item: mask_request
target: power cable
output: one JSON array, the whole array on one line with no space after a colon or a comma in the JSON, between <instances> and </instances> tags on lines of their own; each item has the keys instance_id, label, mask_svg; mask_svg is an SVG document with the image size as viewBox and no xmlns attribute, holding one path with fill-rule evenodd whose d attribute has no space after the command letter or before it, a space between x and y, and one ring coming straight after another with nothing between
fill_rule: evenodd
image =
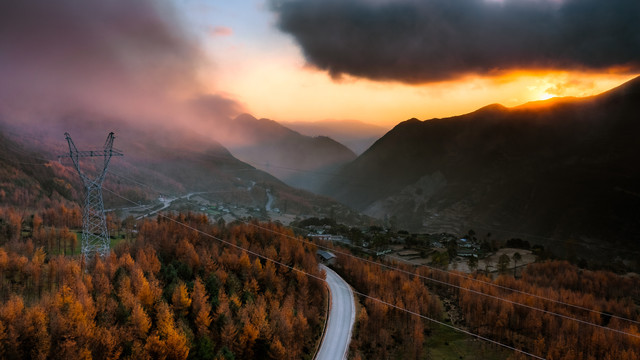
<instances>
[{"instance_id":1,"label":"power cable","mask_svg":"<svg viewBox=\"0 0 640 360\"><path fill-rule=\"evenodd\" d=\"M346 184L360 188L369 188L370 186L360 182L366 178L363 177L353 177L349 178L337 173L323 172L312 170L299 169L295 168L267 163L262 163L256 162L252 164L266 168L272 167L297 172L306 173L344 179L343 184ZM519 235L546 241L559 243L564 241L559 239L523 232L514 231L507 229L492 229L494 231ZM603 249L616 250L621 251L622 249L615 247L607 246L596 244L587 244L580 240L576 245L597 247ZM207 154L203 154L204 157L227 159L229 158L221 155ZM264 171L259 169L240 169L238 170L230 170L233 171ZM640 251L625 249L623 251L627 253L631 253L640 254ZM470 224L483 225L471 220ZM492 231L490 229L482 228L480 229Z\"/></svg>"},{"instance_id":2,"label":"power cable","mask_svg":"<svg viewBox=\"0 0 640 360\"><path fill-rule=\"evenodd\" d=\"M382 263L358 257L348 253L339 251L310 242L308 242L322 248L329 249L336 253L362 261L377 265L392 270L397 271L429 281L448 286L479 295L505 302L516 306L520 306L528 309L538 311L546 314L555 316L587 325L589 325L606 330L626 335L640 339L640 335L630 333L620 330L604 326L587 321L548 310L542 309L529 305L520 303L515 301L468 288L463 287L459 285L453 284L446 281L436 279L398 268ZM253 226L291 238L295 238L285 234L279 233L267 228L244 221L249 225ZM298 241L307 242L303 240Z\"/></svg>"},{"instance_id":3,"label":"power cable","mask_svg":"<svg viewBox=\"0 0 640 360\"><path fill-rule=\"evenodd\" d=\"M346 256L383 267L388 269L397 271L429 281L448 286L479 295L505 302L516 306L520 306L528 309L537 311L569 320L603 329L633 337L640 338L640 335L630 333L620 330L604 326L587 321L548 310L542 309L529 305L520 303L515 301L468 288L463 287L459 285L453 284L446 281L439 280L394 267L389 265L358 257L354 255L344 252L336 251L327 247L322 246L307 240L303 240L286 234L280 233L264 227L251 223L251 222L240 220L248 225L257 227L267 231L291 238L302 242L312 244L316 246L331 250L340 254Z\"/></svg>"},{"instance_id":4,"label":"power cable","mask_svg":"<svg viewBox=\"0 0 640 360\"><path fill-rule=\"evenodd\" d=\"M299 169L280 165L276 165L268 163L253 163L257 166L278 168L293 171L325 176L338 177L339 173L323 172L312 170ZM556 239L544 236L523 232L514 231L506 229L492 229L495 231L529 237L552 242L565 242L562 240ZM357 177L358 178L346 179L345 183L351 185L362 188L370 187L357 181L364 179L365 178ZM583 246L590 246L604 249L617 250L621 251L622 249L614 247L600 245L598 244L586 244L581 241L576 243L576 245ZM52 160L35 157L27 152L26 150L10 149L9 150L27 155L31 158L47 162L53 161ZM263 171L256 168L246 168L244 169L235 169L221 170L224 172L257 171ZM229 156L209 154L201 154L203 157L216 158L228 160ZM34 165L44 165L46 164L34 163L30 163L18 162L14 160L3 158L3 159L17 164ZM640 251L624 249L625 253L631 253L640 254ZM137 183L142 186L148 187L147 185L140 183L136 180L130 179L130 181ZM477 222L472 222L470 224L483 225ZM479 228L485 230L492 230L484 228Z\"/></svg>"},{"instance_id":5,"label":"power cable","mask_svg":"<svg viewBox=\"0 0 640 360\"><path fill-rule=\"evenodd\" d=\"M601 316L614 318L620 320L626 321L631 323L640 324L640 321L635 320L596 310L550 298L505 286L475 278L451 271L439 269L425 264L414 264L417 266L426 268L432 271L443 273L449 276L454 276L486 285L528 296L551 302L584 311L590 312ZM305 230L305 229L297 227L292 227L301 230ZM358 248L365 249L355 245L351 245Z\"/></svg>"},{"instance_id":6,"label":"power cable","mask_svg":"<svg viewBox=\"0 0 640 360\"><path fill-rule=\"evenodd\" d=\"M492 230L488 228L480 227L476 225L485 226L489 225L475 221L471 221L469 224L477 229L484 230L490 232L492 231L506 233L514 235L525 236L551 242L561 243L566 244L567 241L533 234L524 232L505 229L497 229ZM615 247L596 244L587 244L583 241L579 241L572 244L579 245L583 245L587 246L596 247L602 249L614 250L623 251L627 253L631 253L640 254L640 251L626 249L622 249Z\"/></svg>"},{"instance_id":7,"label":"power cable","mask_svg":"<svg viewBox=\"0 0 640 360\"><path fill-rule=\"evenodd\" d=\"M502 343L445 323L418 313L407 309L384 301L380 299L354 290L353 292L364 297L404 312L447 327L460 332L494 344L536 359L546 360L543 358L520 349ZM200 234L208 237L260 258L278 265L303 274L326 283L325 279L312 274L305 271L283 263L238 245L217 237L187 224L165 215L159 213L158 216L183 226ZM103 189L127 201L134 203L134 201L126 198L115 192L103 187Z\"/></svg>"}]
</instances>

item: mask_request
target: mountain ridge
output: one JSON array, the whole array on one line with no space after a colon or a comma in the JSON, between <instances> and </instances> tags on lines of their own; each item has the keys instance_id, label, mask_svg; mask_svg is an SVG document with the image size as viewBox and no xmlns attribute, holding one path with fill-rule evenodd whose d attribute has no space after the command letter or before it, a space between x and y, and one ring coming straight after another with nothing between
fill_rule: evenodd
<instances>
[{"instance_id":1,"label":"mountain ridge","mask_svg":"<svg viewBox=\"0 0 640 360\"><path fill-rule=\"evenodd\" d=\"M414 231L455 231L461 233L482 223L484 228L510 230L551 238L604 239L611 242L623 237L636 239L640 226L625 211L640 210L640 202L623 192L639 193L640 173L636 168L634 158L640 151L634 137L640 130L640 125L635 116L640 108L640 77L615 89L587 98L566 98L508 108L498 104L489 105L467 114L441 119L421 120L413 119L401 122L355 160L345 166L323 189L323 193L377 218L392 218L401 226Z\"/></svg>"},{"instance_id":2,"label":"mountain ridge","mask_svg":"<svg viewBox=\"0 0 640 360\"><path fill-rule=\"evenodd\" d=\"M115 144L125 155L111 160L104 185L105 208L131 207L130 201L146 204L154 202L158 196L175 197L189 193L198 193L209 201L230 203L249 209L264 209L267 202L291 215L316 216L325 216L330 212L360 218L358 214L330 199L303 190L292 188L273 176L237 159L222 145L205 137L201 137L175 131L168 133L158 129L145 130L135 126L116 132ZM52 204L64 204L75 207L81 202L82 184L70 162L52 160L58 155L69 151L63 135L55 136L50 132L58 132L58 125L44 132L33 133L26 129L20 130L19 125L0 122L0 207L6 206L29 209L48 207ZM95 132L81 126L71 126L74 130L72 135L79 149L95 148L86 146L86 139L95 137ZM82 159L82 167L90 176L95 173L94 165L90 160ZM180 139L191 139L179 147ZM114 128L122 128L122 124L114 122Z\"/></svg>"},{"instance_id":3,"label":"mountain ridge","mask_svg":"<svg viewBox=\"0 0 640 360\"><path fill-rule=\"evenodd\" d=\"M378 139L386 133L388 129L384 127L370 124L360 121L354 120L322 120L324 121L302 122L282 122L283 125L304 135L311 136L327 136L337 141L346 146L359 156L367 149Z\"/></svg>"},{"instance_id":4,"label":"mountain ridge","mask_svg":"<svg viewBox=\"0 0 640 360\"><path fill-rule=\"evenodd\" d=\"M303 135L273 120L267 119L258 119L249 114L241 114L233 120L222 123L217 137L237 158L273 175L291 186L313 191L317 189L324 179L319 174L333 172L346 163L356 158L355 153L340 143L327 136L318 136L314 137Z\"/></svg>"}]
</instances>

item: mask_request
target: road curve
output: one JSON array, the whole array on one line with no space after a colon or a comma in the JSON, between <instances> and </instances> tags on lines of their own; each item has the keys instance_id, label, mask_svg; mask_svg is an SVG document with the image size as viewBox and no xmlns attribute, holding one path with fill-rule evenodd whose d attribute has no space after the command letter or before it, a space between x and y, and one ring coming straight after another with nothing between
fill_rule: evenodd
<instances>
[{"instance_id":1,"label":"road curve","mask_svg":"<svg viewBox=\"0 0 640 360\"><path fill-rule=\"evenodd\" d=\"M272 210L272 205L274 201L274 197L271 193L270 189L266 189L266 194L268 198L268 200L265 206L265 210L268 212L271 212Z\"/></svg>"},{"instance_id":2,"label":"road curve","mask_svg":"<svg viewBox=\"0 0 640 360\"><path fill-rule=\"evenodd\" d=\"M327 325L323 339L319 349L314 360L332 360L347 359L348 348L351 338L352 330L355 320L355 305L353 292L348 284L338 275L334 271L323 265L319 266L326 271L326 281L329 287L331 301Z\"/></svg>"}]
</instances>

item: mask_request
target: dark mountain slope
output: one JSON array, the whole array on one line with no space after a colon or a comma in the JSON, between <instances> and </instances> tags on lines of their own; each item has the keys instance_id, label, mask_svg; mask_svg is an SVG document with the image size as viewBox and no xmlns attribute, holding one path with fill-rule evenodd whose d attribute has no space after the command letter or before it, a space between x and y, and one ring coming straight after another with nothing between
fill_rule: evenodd
<instances>
[{"instance_id":1,"label":"dark mountain slope","mask_svg":"<svg viewBox=\"0 0 640 360\"><path fill-rule=\"evenodd\" d=\"M21 206L26 207L33 207L43 202L59 201L63 202L72 200L76 193L68 184L68 180L62 171L62 167L57 163L51 163L41 154L31 149L26 148L7 135L0 131L0 203L13 207Z\"/></svg>"},{"instance_id":2,"label":"dark mountain slope","mask_svg":"<svg viewBox=\"0 0 640 360\"><path fill-rule=\"evenodd\" d=\"M339 167L356 158L355 154L343 145L327 137L322 136L314 137L305 136L287 128L272 120L264 119L259 120L248 114L238 116L235 120L220 124L220 132L219 141L228 148L238 158L281 179L289 185L309 190L316 190L319 184L325 179L323 173L336 171Z\"/></svg>"},{"instance_id":3,"label":"dark mountain slope","mask_svg":"<svg viewBox=\"0 0 640 360\"><path fill-rule=\"evenodd\" d=\"M640 152L640 77L622 86L597 96L582 99L566 98L532 103L510 109L499 105L491 105L469 114L450 118L421 121L414 119L399 124L356 160L346 166L324 189L326 194L377 217L394 217L400 225L415 230L466 232L469 228L537 235L544 237L559 238L603 239L611 241L637 241L640 225L637 216L640 210L640 171L637 165Z\"/></svg>"}]
</instances>

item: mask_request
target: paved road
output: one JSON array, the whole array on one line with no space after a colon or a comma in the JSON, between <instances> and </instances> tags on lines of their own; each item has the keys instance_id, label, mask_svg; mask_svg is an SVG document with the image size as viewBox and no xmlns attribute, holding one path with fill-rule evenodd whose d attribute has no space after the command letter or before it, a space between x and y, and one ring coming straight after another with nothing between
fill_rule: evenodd
<instances>
[{"instance_id":1,"label":"paved road","mask_svg":"<svg viewBox=\"0 0 640 360\"><path fill-rule=\"evenodd\" d=\"M271 212L272 210L272 205L274 201L274 197L271 193L270 189L266 189L266 194L268 198L265 208L267 212Z\"/></svg>"},{"instance_id":2,"label":"paved road","mask_svg":"<svg viewBox=\"0 0 640 360\"><path fill-rule=\"evenodd\" d=\"M328 321L323 340L319 350L315 358L317 360L338 360L347 358L348 346L350 342L352 330L355 320L355 306L353 293L348 284L338 275L334 271L323 265L320 265L321 269L325 270L327 275L326 280L329 286L331 302Z\"/></svg>"},{"instance_id":3,"label":"paved road","mask_svg":"<svg viewBox=\"0 0 640 360\"><path fill-rule=\"evenodd\" d=\"M150 212L146 214L138 216L135 220L139 220L143 218L148 217L157 213L169 207L172 203L173 202L180 199L185 199L189 200L192 195L201 194L207 193L205 192L192 192L185 195L175 198L168 198L160 197L159 200L163 205L162 207L156 210ZM145 206L140 206L143 207Z\"/></svg>"}]
</instances>

